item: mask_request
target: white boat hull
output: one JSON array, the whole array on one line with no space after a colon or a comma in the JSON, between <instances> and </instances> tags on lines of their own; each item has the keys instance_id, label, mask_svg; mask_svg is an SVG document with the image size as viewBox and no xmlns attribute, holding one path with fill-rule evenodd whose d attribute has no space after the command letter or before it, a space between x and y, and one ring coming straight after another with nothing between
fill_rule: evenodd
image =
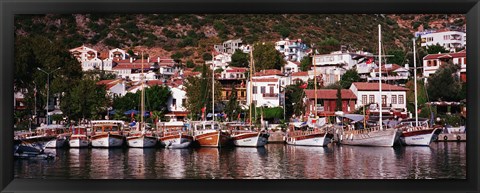
<instances>
[{"instance_id":1,"label":"white boat hull","mask_svg":"<svg viewBox=\"0 0 480 193\"><path fill-rule=\"evenodd\" d=\"M403 145L422 146L428 146L433 141L434 137L437 137L441 130L435 129L423 131L409 132L403 133L403 134L400 139Z\"/></svg>"},{"instance_id":2,"label":"white boat hull","mask_svg":"<svg viewBox=\"0 0 480 193\"><path fill-rule=\"evenodd\" d=\"M150 137L143 135L139 136L135 136L127 137L127 143L129 147L138 148L144 148L153 147L156 145L157 141L158 140L154 137Z\"/></svg>"},{"instance_id":3,"label":"white boat hull","mask_svg":"<svg viewBox=\"0 0 480 193\"><path fill-rule=\"evenodd\" d=\"M346 133L342 134L340 138L341 144L349 145L364 146L376 146L391 147L394 145L395 141L399 139L401 133L396 129L388 129L386 130L381 130L373 131L366 133L355 134L353 133Z\"/></svg>"},{"instance_id":4,"label":"white boat hull","mask_svg":"<svg viewBox=\"0 0 480 193\"><path fill-rule=\"evenodd\" d=\"M160 143L163 147L171 149L179 149L186 148L190 146L193 140L193 137L188 137L180 135L177 136L179 137L163 137L159 138Z\"/></svg>"},{"instance_id":5,"label":"white boat hull","mask_svg":"<svg viewBox=\"0 0 480 193\"><path fill-rule=\"evenodd\" d=\"M64 147L66 140L67 139L61 138L60 139L56 138L58 139L53 139L47 142L45 146L47 148L60 148Z\"/></svg>"},{"instance_id":6,"label":"white boat hull","mask_svg":"<svg viewBox=\"0 0 480 193\"><path fill-rule=\"evenodd\" d=\"M99 138L92 137L91 143L92 147L100 147L104 148L113 147L119 147L123 145L123 138L124 137L120 136L104 135L106 136L97 137Z\"/></svg>"},{"instance_id":7,"label":"white boat hull","mask_svg":"<svg viewBox=\"0 0 480 193\"><path fill-rule=\"evenodd\" d=\"M231 136L233 140L233 142L235 146L246 147L258 147L265 146L268 141L268 137L260 133L254 132L256 133L248 133L233 135Z\"/></svg>"},{"instance_id":8,"label":"white boat hull","mask_svg":"<svg viewBox=\"0 0 480 193\"><path fill-rule=\"evenodd\" d=\"M313 134L304 136L286 137L286 143L290 145L303 146L322 146L320 147L327 146L331 141L332 137L326 133L324 134Z\"/></svg>"},{"instance_id":9,"label":"white boat hull","mask_svg":"<svg viewBox=\"0 0 480 193\"><path fill-rule=\"evenodd\" d=\"M465 133L465 126L461 126L459 127L448 127L447 130L449 134L452 134Z\"/></svg>"},{"instance_id":10,"label":"white boat hull","mask_svg":"<svg viewBox=\"0 0 480 193\"><path fill-rule=\"evenodd\" d=\"M71 148L75 148L88 147L89 143L88 139L84 138L86 139L78 138L74 138L76 139L70 139L69 141L69 145Z\"/></svg>"}]
</instances>

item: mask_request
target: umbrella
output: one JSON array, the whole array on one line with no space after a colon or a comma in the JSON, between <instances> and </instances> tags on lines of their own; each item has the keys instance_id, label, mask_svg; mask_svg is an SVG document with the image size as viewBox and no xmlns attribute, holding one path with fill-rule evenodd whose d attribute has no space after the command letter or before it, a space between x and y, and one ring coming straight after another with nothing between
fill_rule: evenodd
<instances>
[{"instance_id":1,"label":"umbrella","mask_svg":"<svg viewBox=\"0 0 480 193\"><path fill-rule=\"evenodd\" d=\"M109 115L113 115L116 114L116 110L111 110L110 112L109 110Z\"/></svg>"},{"instance_id":2,"label":"umbrella","mask_svg":"<svg viewBox=\"0 0 480 193\"><path fill-rule=\"evenodd\" d=\"M133 110L129 110L123 113L126 115L131 115L132 113L136 115L137 113L138 115L139 111L132 109Z\"/></svg>"}]
</instances>

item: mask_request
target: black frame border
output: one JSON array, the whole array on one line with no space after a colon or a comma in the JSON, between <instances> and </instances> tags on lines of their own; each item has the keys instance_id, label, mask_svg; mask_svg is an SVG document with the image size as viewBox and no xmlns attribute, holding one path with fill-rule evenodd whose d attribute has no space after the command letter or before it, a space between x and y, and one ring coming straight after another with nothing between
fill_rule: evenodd
<instances>
[{"instance_id":1,"label":"black frame border","mask_svg":"<svg viewBox=\"0 0 480 193\"><path fill-rule=\"evenodd\" d=\"M130 0L72 0L68 1L56 0L0 0L0 12L1 16L0 31L0 81L0 130L0 163L1 167L0 182L0 191L5 192L413 192L479 192L478 168L480 137L478 132L479 86L478 76L480 72L478 66L480 62L478 57L480 45L480 3L476 0L296 0L246 0L242 1L234 0L203 0L199 1L191 0L142 0L138 1ZM67 14L76 13L255 13L323 13L327 14L340 13L363 13L367 14L388 13L456 13L467 14L467 62L468 92L467 97L468 115L467 124L469 135L467 135L467 180L53 180L13 179L13 128L13 87L13 80L14 70L13 61L14 53L13 49L14 41L13 19L15 14L44 14L47 13Z\"/></svg>"}]
</instances>

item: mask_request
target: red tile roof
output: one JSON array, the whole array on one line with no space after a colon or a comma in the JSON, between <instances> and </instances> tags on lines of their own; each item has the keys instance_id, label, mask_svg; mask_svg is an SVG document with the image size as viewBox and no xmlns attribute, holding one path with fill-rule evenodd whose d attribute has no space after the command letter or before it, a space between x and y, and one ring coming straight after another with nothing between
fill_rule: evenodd
<instances>
[{"instance_id":1,"label":"red tile roof","mask_svg":"<svg viewBox=\"0 0 480 193\"><path fill-rule=\"evenodd\" d=\"M290 75L293 76L308 76L308 72L302 71L298 72L294 72Z\"/></svg>"},{"instance_id":2,"label":"red tile roof","mask_svg":"<svg viewBox=\"0 0 480 193\"><path fill-rule=\"evenodd\" d=\"M379 84L377 83L373 83L357 82L353 82L355 83L351 83L360 91L379 91ZM408 91L409 89L402 87L399 86L382 83L382 91Z\"/></svg>"},{"instance_id":3,"label":"red tile roof","mask_svg":"<svg viewBox=\"0 0 480 193\"><path fill-rule=\"evenodd\" d=\"M247 68L235 67L230 67L233 69L227 69L226 72L246 72L247 70Z\"/></svg>"},{"instance_id":4,"label":"red tile roof","mask_svg":"<svg viewBox=\"0 0 480 193\"><path fill-rule=\"evenodd\" d=\"M317 90L317 99L337 99L337 90L335 89L321 89ZM341 91L341 95L342 99L357 99L357 98L353 92L351 90L347 89L342 89ZM314 99L315 97L315 91L313 90L305 90L305 92L306 96L310 99Z\"/></svg>"},{"instance_id":5,"label":"red tile roof","mask_svg":"<svg viewBox=\"0 0 480 193\"><path fill-rule=\"evenodd\" d=\"M382 65L382 72L387 72L394 71L402 67L396 64L391 64L391 68L386 68L386 66L390 65L388 64L384 65L386 64ZM373 69L374 72L378 72L379 70L379 68L375 69Z\"/></svg>"},{"instance_id":6,"label":"red tile roof","mask_svg":"<svg viewBox=\"0 0 480 193\"><path fill-rule=\"evenodd\" d=\"M252 79L253 82L278 82L278 79L276 78L259 78L255 79Z\"/></svg>"},{"instance_id":7,"label":"red tile roof","mask_svg":"<svg viewBox=\"0 0 480 193\"><path fill-rule=\"evenodd\" d=\"M277 75L282 76L283 74L280 70L274 69L265 69L267 70L263 70L259 72L257 72L253 75L255 76L266 76Z\"/></svg>"},{"instance_id":8,"label":"red tile roof","mask_svg":"<svg viewBox=\"0 0 480 193\"><path fill-rule=\"evenodd\" d=\"M429 54L424 57L423 60L439 59L442 58L459 58L466 57L466 53L465 50L462 50L462 51L455 53L449 53L433 54Z\"/></svg>"},{"instance_id":9,"label":"red tile roof","mask_svg":"<svg viewBox=\"0 0 480 193\"><path fill-rule=\"evenodd\" d=\"M122 81L121 79L116 79L112 80L103 80L96 83L98 85L105 85L107 90L111 88L116 85Z\"/></svg>"},{"instance_id":10,"label":"red tile roof","mask_svg":"<svg viewBox=\"0 0 480 193\"><path fill-rule=\"evenodd\" d=\"M121 63L123 64L118 64L114 67L112 68L113 70L118 69L141 69L142 67L142 65L137 63L131 63L125 64L127 63ZM143 69L146 70L150 70L150 66L147 62L147 64L144 63L143 65Z\"/></svg>"},{"instance_id":11,"label":"red tile roof","mask_svg":"<svg viewBox=\"0 0 480 193\"><path fill-rule=\"evenodd\" d=\"M147 80L146 79L145 84L149 86L159 85L163 85L163 82L160 80Z\"/></svg>"}]
</instances>

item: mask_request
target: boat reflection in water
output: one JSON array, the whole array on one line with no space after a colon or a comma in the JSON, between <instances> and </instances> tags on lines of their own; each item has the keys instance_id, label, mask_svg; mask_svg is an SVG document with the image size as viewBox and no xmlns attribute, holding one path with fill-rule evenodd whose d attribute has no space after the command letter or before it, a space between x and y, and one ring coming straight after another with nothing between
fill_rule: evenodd
<instances>
[{"instance_id":1,"label":"boat reflection in water","mask_svg":"<svg viewBox=\"0 0 480 193\"><path fill-rule=\"evenodd\" d=\"M328 165L330 160L329 157L332 156L331 147L311 146L295 146L287 145L285 153L289 156L286 159L287 164L285 164L286 168L285 167L286 171L290 171L292 173L290 175L301 178L316 179L321 179L328 178L329 174L332 171L324 169L329 167ZM303 162L299 162L300 159Z\"/></svg>"},{"instance_id":2,"label":"boat reflection in water","mask_svg":"<svg viewBox=\"0 0 480 193\"><path fill-rule=\"evenodd\" d=\"M124 158L127 160L127 168L125 169L124 176L125 179L148 179L156 177L156 171L154 170L156 161L155 154L156 150L152 148L128 148L126 154L128 155Z\"/></svg>"},{"instance_id":3,"label":"boat reflection in water","mask_svg":"<svg viewBox=\"0 0 480 193\"><path fill-rule=\"evenodd\" d=\"M334 155L338 167L335 168L336 176L345 179L371 179L394 178L399 177L395 174L401 173L396 166L395 152L393 147L378 147L356 146L339 146L335 146L336 150Z\"/></svg>"},{"instance_id":4,"label":"boat reflection in water","mask_svg":"<svg viewBox=\"0 0 480 193\"><path fill-rule=\"evenodd\" d=\"M266 172L265 168L268 160L266 159L267 153L265 147L256 147L258 148L250 147L238 147L233 149L227 153L228 160L232 160L232 162L229 162L227 168L228 166L227 174L228 178L251 179L262 179L266 177L265 172Z\"/></svg>"},{"instance_id":5,"label":"boat reflection in water","mask_svg":"<svg viewBox=\"0 0 480 193\"><path fill-rule=\"evenodd\" d=\"M68 158L68 165L70 173L73 179L74 178L85 178L86 175L87 177L90 169L89 165L91 161L90 158L90 150L85 148L71 148L67 150L69 155Z\"/></svg>"},{"instance_id":6,"label":"boat reflection in water","mask_svg":"<svg viewBox=\"0 0 480 193\"><path fill-rule=\"evenodd\" d=\"M118 165L124 166L125 163L123 163L126 155L121 148L112 148L108 149L102 148L92 148L91 153L90 174L90 178L97 179L123 179L124 175L124 169L119 169Z\"/></svg>"},{"instance_id":7,"label":"boat reflection in water","mask_svg":"<svg viewBox=\"0 0 480 193\"><path fill-rule=\"evenodd\" d=\"M155 166L157 174L166 178L182 179L187 178L187 163L191 163L191 155L193 151L192 149L160 149L162 150L157 150L156 155L157 159L156 166Z\"/></svg>"},{"instance_id":8,"label":"boat reflection in water","mask_svg":"<svg viewBox=\"0 0 480 193\"><path fill-rule=\"evenodd\" d=\"M222 168L220 164L220 151L224 149L214 148L209 148L203 147L201 148L196 148L193 152L193 162L190 169L194 169L194 171L198 172L198 176L199 178L208 179L213 179L218 178L224 175L224 174L228 171L220 169ZM225 164L229 164L227 163L222 163Z\"/></svg>"}]
</instances>

